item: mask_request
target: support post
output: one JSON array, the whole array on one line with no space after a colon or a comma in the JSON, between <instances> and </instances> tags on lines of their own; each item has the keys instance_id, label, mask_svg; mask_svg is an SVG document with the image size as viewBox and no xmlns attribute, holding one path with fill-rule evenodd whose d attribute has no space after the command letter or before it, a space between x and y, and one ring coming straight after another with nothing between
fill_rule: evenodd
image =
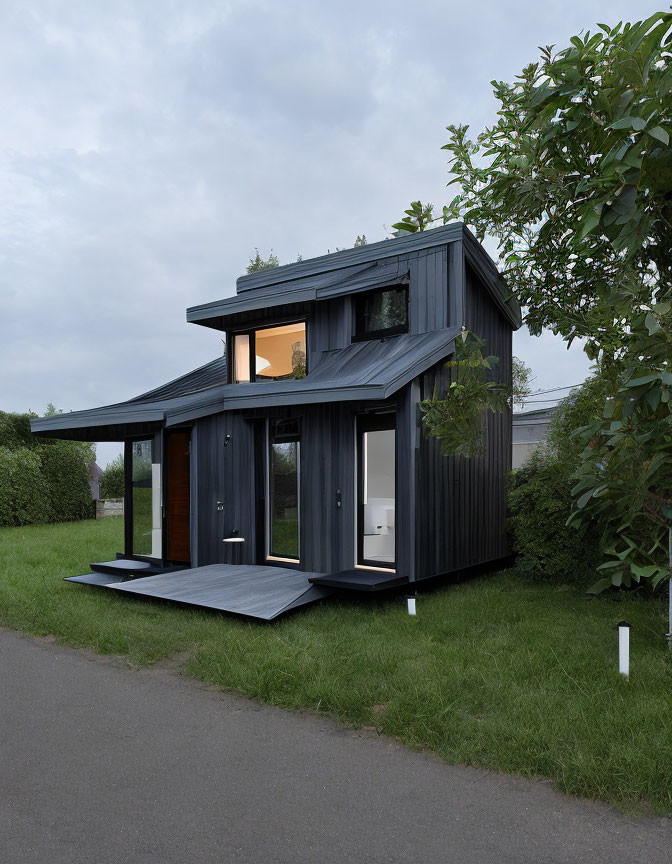
<instances>
[{"instance_id":1,"label":"support post","mask_svg":"<svg viewBox=\"0 0 672 864\"><path fill-rule=\"evenodd\" d=\"M619 672L627 678L629 678L629 645L630 627L629 623L625 621L621 621L618 625L619 639Z\"/></svg>"}]
</instances>

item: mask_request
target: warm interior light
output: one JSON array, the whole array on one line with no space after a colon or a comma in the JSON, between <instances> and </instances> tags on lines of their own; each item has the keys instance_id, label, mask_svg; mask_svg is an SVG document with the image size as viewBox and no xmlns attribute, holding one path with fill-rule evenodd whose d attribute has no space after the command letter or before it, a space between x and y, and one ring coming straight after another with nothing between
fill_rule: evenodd
<instances>
[{"instance_id":1,"label":"warm interior light","mask_svg":"<svg viewBox=\"0 0 672 864\"><path fill-rule=\"evenodd\" d=\"M234 342L234 371L235 373L234 380L238 382L250 382L250 359L249 355L250 351L249 334L236 334Z\"/></svg>"},{"instance_id":2,"label":"warm interior light","mask_svg":"<svg viewBox=\"0 0 672 864\"><path fill-rule=\"evenodd\" d=\"M256 374L262 379L295 378L302 378L306 375L305 321L296 323L261 329L255 331Z\"/></svg>"}]
</instances>

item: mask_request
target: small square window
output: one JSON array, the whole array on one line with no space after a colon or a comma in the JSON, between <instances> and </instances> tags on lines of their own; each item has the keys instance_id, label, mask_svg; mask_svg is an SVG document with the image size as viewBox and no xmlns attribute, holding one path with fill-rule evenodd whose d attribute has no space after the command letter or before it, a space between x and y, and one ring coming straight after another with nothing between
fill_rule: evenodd
<instances>
[{"instance_id":1,"label":"small square window","mask_svg":"<svg viewBox=\"0 0 672 864\"><path fill-rule=\"evenodd\" d=\"M355 315L355 339L365 339L408 332L408 286L402 285L364 293L356 296L354 301Z\"/></svg>"}]
</instances>

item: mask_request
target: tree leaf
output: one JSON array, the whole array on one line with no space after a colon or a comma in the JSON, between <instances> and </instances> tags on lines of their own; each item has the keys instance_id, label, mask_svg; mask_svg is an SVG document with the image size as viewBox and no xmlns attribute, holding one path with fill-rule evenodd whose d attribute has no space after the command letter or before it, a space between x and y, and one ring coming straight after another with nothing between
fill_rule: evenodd
<instances>
[{"instance_id":1,"label":"tree leaf","mask_svg":"<svg viewBox=\"0 0 672 864\"><path fill-rule=\"evenodd\" d=\"M620 130L621 129L627 129L631 128L636 131L639 131L645 127L646 123L642 118L634 116L626 116L614 122L607 128Z\"/></svg>"},{"instance_id":2,"label":"tree leaf","mask_svg":"<svg viewBox=\"0 0 672 864\"><path fill-rule=\"evenodd\" d=\"M631 388L641 386L645 384L649 383L660 378L660 373L651 373L631 380L627 382L625 386Z\"/></svg>"},{"instance_id":3,"label":"tree leaf","mask_svg":"<svg viewBox=\"0 0 672 864\"><path fill-rule=\"evenodd\" d=\"M651 129L648 129L647 132L650 136L662 142L663 144L668 145L669 143L669 135L661 126L656 126Z\"/></svg>"},{"instance_id":4,"label":"tree leaf","mask_svg":"<svg viewBox=\"0 0 672 864\"><path fill-rule=\"evenodd\" d=\"M650 336L654 334L662 329L655 315L650 311L645 315L645 325L648 330Z\"/></svg>"},{"instance_id":5,"label":"tree leaf","mask_svg":"<svg viewBox=\"0 0 672 864\"><path fill-rule=\"evenodd\" d=\"M592 488L587 492L585 493L577 500L576 505L579 510L583 509L586 505L593 495L593 490Z\"/></svg>"},{"instance_id":6,"label":"tree leaf","mask_svg":"<svg viewBox=\"0 0 672 864\"><path fill-rule=\"evenodd\" d=\"M600 222L600 214L593 211L583 218L581 224L581 229L579 233L579 238L584 238L598 226Z\"/></svg>"}]
</instances>

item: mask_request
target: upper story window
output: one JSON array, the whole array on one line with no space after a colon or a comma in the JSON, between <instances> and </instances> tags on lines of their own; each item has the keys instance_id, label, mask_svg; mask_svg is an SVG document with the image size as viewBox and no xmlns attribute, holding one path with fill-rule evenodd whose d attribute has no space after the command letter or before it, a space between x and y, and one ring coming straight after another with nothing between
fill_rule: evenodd
<instances>
[{"instance_id":1,"label":"upper story window","mask_svg":"<svg viewBox=\"0 0 672 864\"><path fill-rule=\"evenodd\" d=\"M355 295L354 300L354 340L377 338L384 336L408 332L408 287L403 285L390 287Z\"/></svg>"},{"instance_id":2,"label":"upper story window","mask_svg":"<svg viewBox=\"0 0 672 864\"><path fill-rule=\"evenodd\" d=\"M235 334L233 338L233 382L242 382L295 379L304 378L307 373L306 350L306 322L297 322Z\"/></svg>"}]
</instances>

